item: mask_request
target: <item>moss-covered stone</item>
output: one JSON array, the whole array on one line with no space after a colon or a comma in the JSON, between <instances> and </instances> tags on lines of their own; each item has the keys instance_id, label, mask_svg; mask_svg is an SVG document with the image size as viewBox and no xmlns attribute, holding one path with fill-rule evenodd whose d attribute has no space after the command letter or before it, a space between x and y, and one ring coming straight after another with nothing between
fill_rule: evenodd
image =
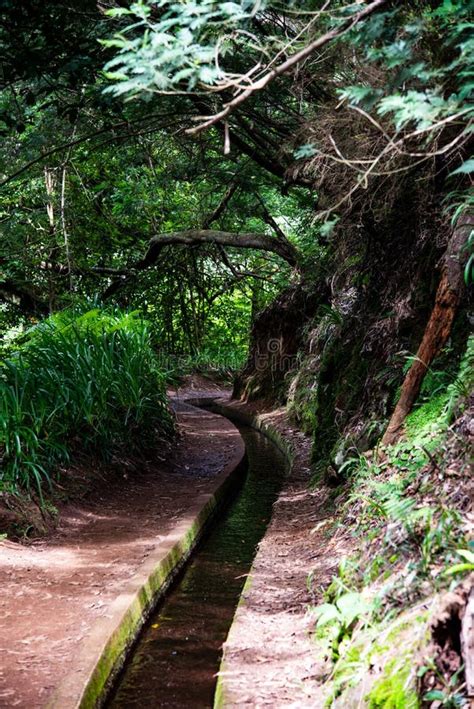
<instances>
[{"instance_id":1,"label":"moss-covered stone","mask_svg":"<svg viewBox=\"0 0 474 709\"><path fill-rule=\"evenodd\" d=\"M370 624L356 631L350 642L346 646L341 648L341 655L334 668L330 678L323 687L323 691L327 707L333 709L355 709L361 707L373 709L416 709L419 705L416 683L416 673L417 659L423 646L428 641L427 624L427 613L421 613L415 609L410 609L387 625Z\"/></svg>"}]
</instances>

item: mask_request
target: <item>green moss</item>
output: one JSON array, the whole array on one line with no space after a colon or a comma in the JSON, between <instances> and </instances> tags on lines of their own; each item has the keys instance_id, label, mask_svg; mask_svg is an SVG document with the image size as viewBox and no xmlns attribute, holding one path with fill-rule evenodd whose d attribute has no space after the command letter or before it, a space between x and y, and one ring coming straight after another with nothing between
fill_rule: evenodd
<instances>
[{"instance_id":1,"label":"green moss","mask_svg":"<svg viewBox=\"0 0 474 709\"><path fill-rule=\"evenodd\" d=\"M369 709L417 709L419 706L419 701L415 690L410 681L411 664L409 656L401 660L393 660L387 664L383 676L375 682L370 692L365 698Z\"/></svg>"},{"instance_id":2,"label":"green moss","mask_svg":"<svg viewBox=\"0 0 474 709\"><path fill-rule=\"evenodd\" d=\"M334 669L334 675L335 694L337 695L342 688L348 685L354 684L357 679L357 668L361 668L365 669L364 650L364 646L360 643L351 643L347 648L342 660L338 661Z\"/></svg>"},{"instance_id":3,"label":"green moss","mask_svg":"<svg viewBox=\"0 0 474 709\"><path fill-rule=\"evenodd\" d=\"M384 570L386 565L386 560L385 556L378 555L373 558L368 567L364 575L364 583L369 584L377 579Z\"/></svg>"},{"instance_id":4,"label":"green moss","mask_svg":"<svg viewBox=\"0 0 474 709\"><path fill-rule=\"evenodd\" d=\"M344 269L348 269L352 267L361 265L364 259L365 253L355 253L357 254L352 254L345 259L344 264Z\"/></svg>"},{"instance_id":5,"label":"green moss","mask_svg":"<svg viewBox=\"0 0 474 709\"><path fill-rule=\"evenodd\" d=\"M434 433L438 433L447 426L447 417L445 412L447 401L447 395L444 393L436 396L410 413L407 418L405 424L407 439L412 442L430 435Z\"/></svg>"},{"instance_id":6,"label":"green moss","mask_svg":"<svg viewBox=\"0 0 474 709\"><path fill-rule=\"evenodd\" d=\"M470 337L467 343L465 352L460 360L457 370L453 372L453 362L449 360L445 362L446 370L438 370L427 372L424 383L424 395L431 393L430 398L411 412L407 417L405 423L406 437L409 442L420 445L427 439L439 439L448 426L450 415L458 399L468 395L472 387L473 380L474 344L474 338ZM455 359L452 352L451 359Z\"/></svg>"},{"instance_id":7,"label":"green moss","mask_svg":"<svg viewBox=\"0 0 474 709\"><path fill-rule=\"evenodd\" d=\"M226 689L222 674L218 674L215 691L213 709L219 709L223 708L227 704L226 697ZM219 669L219 673L225 673L225 665L222 659Z\"/></svg>"},{"instance_id":8,"label":"green moss","mask_svg":"<svg viewBox=\"0 0 474 709\"><path fill-rule=\"evenodd\" d=\"M414 675L415 657L419 652L421 646L427 641L426 632L428 612L417 612L413 609L390 621L389 624L373 622L357 630L349 643L341 647L341 654L333 669L331 676L324 686L325 706L340 709L348 707L362 706L374 709L414 709L419 706ZM376 672L379 666L382 673Z\"/></svg>"},{"instance_id":9,"label":"green moss","mask_svg":"<svg viewBox=\"0 0 474 709\"><path fill-rule=\"evenodd\" d=\"M115 632L111 635L89 681L86 686L80 701L80 707L86 707L95 706L96 702L102 697L110 679L122 664L126 653L142 626L154 601L163 595L167 590L174 573L181 568L189 556L198 539L208 519L212 514L216 504L215 499L219 497L219 490L215 498L210 500L205 506L184 536L157 565L132 602Z\"/></svg>"}]
</instances>

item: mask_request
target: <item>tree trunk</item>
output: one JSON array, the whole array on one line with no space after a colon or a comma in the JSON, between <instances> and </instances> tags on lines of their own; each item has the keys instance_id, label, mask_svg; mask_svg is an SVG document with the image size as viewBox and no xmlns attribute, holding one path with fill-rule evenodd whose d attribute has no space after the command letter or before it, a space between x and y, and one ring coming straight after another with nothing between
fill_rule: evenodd
<instances>
[{"instance_id":1,"label":"tree trunk","mask_svg":"<svg viewBox=\"0 0 474 709\"><path fill-rule=\"evenodd\" d=\"M47 198L46 209L49 225L49 233L51 241L51 245L49 251L49 260L53 261L57 260L58 252L58 247L56 243L55 230L55 214L54 205L56 185L57 180L54 168L49 168L45 165L44 170L45 185ZM48 276L48 289L49 313L53 313L55 297L55 284L53 275L51 272Z\"/></svg>"},{"instance_id":2,"label":"tree trunk","mask_svg":"<svg viewBox=\"0 0 474 709\"><path fill-rule=\"evenodd\" d=\"M437 290L434 307L424 333L423 338L415 357L402 385L400 396L382 440L382 445L390 445L396 442L401 435L405 418L409 414L418 395L427 370L433 360L437 356L449 337L453 321L461 298L463 287L463 265L465 258L463 249L474 223L474 215L465 215L460 217L454 230L445 255L440 282Z\"/></svg>"}]
</instances>

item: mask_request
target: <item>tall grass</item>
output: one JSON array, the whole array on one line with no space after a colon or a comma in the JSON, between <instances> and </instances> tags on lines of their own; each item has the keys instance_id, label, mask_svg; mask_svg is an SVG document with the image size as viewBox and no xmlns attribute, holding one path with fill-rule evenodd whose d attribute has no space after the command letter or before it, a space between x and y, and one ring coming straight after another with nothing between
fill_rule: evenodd
<instances>
[{"instance_id":1,"label":"tall grass","mask_svg":"<svg viewBox=\"0 0 474 709\"><path fill-rule=\"evenodd\" d=\"M30 330L17 350L2 362L0 370L0 454L2 458L0 489L15 491L36 488L42 497L42 484L50 482L58 465L67 463L75 450L99 452L106 457L121 449L136 450L169 438L173 430L173 421L168 407L165 389L165 379L151 346L147 324L134 313L94 309L84 313L65 311L49 318Z\"/></svg>"}]
</instances>

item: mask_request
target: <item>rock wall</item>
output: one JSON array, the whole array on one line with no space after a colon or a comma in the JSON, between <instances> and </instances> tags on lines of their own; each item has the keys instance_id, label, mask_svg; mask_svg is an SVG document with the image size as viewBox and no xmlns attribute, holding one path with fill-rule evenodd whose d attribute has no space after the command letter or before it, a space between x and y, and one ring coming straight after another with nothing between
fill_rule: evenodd
<instances>
[{"instance_id":1,"label":"rock wall","mask_svg":"<svg viewBox=\"0 0 474 709\"><path fill-rule=\"evenodd\" d=\"M380 436L394 405L408 359L417 349L432 307L439 276L438 265L446 247L450 227L431 186L414 175L398 184L392 202L377 210L368 208L367 202L341 219L328 250L328 267L314 276L310 263L300 284L287 289L259 316L253 328L249 360L236 382L234 396L248 400L272 398L287 403L296 421L314 436L314 461L316 469L334 480L350 456L373 446ZM460 311L449 348L452 356L461 351L467 337L468 325L465 311Z\"/></svg>"}]
</instances>

